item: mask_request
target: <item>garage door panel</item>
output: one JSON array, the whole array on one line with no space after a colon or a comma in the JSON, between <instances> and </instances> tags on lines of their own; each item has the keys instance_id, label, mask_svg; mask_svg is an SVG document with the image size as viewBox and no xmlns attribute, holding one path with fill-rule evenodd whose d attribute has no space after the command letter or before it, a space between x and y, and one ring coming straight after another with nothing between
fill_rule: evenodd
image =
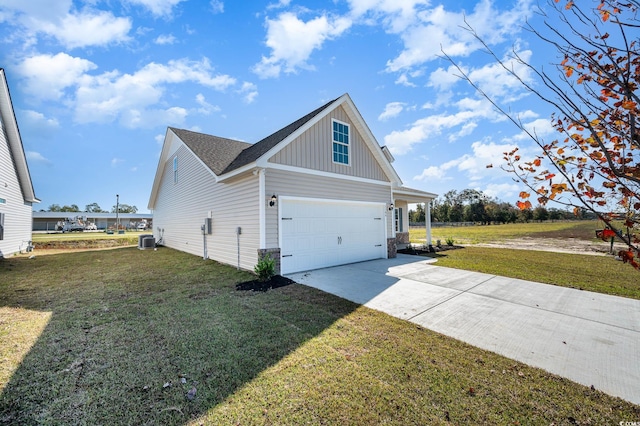
<instances>
[{"instance_id":1,"label":"garage door panel","mask_svg":"<svg viewBox=\"0 0 640 426\"><path fill-rule=\"evenodd\" d=\"M384 205L379 203L354 203L334 201L298 200L281 200L281 207L281 253L281 266L283 273L294 272L377 258L386 257L386 240L384 214Z\"/></svg>"}]
</instances>

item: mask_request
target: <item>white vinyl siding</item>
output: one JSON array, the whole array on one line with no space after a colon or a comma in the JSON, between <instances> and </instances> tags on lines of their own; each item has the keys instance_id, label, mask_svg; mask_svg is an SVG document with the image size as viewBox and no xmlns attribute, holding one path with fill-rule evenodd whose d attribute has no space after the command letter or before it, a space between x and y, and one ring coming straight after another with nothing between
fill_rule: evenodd
<instances>
[{"instance_id":1,"label":"white vinyl siding","mask_svg":"<svg viewBox=\"0 0 640 426\"><path fill-rule=\"evenodd\" d=\"M204 251L201 227L209 215L212 217L212 234L206 236L208 258L234 266L238 265L238 239L236 233L237 228L241 226L242 232L239 237L240 257L240 268L252 271L257 261L257 253L259 242L258 178L251 174L245 177L239 177L228 183L216 183L213 175L195 157L183 144L175 153L179 163L180 175L178 183L174 185L173 166L173 157L165 163L154 214L154 236L158 239L161 233L158 228L164 229L163 239L166 246L197 255L203 256Z\"/></svg>"},{"instance_id":2,"label":"white vinyl siding","mask_svg":"<svg viewBox=\"0 0 640 426\"><path fill-rule=\"evenodd\" d=\"M12 158L3 126L0 130L0 199L5 200L0 205L0 212L4 217L4 228L3 237L0 243L0 257L7 257L15 253L26 250L32 235L32 206L30 202L25 202Z\"/></svg>"},{"instance_id":3,"label":"white vinyl siding","mask_svg":"<svg viewBox=\"0 0 640 426\"><path fill-rule=\"evenodd\" d=\"M382 184L373 184L326 177L273 169L267 169L265 176L265 189L269 199L273 193L279 197L283 196L300 197L320 199L385 203L385 205L390 202L390 186ZM279 248L278 235L278 212L277 203L275 207L267 207L265 212L266 216L266 248ZM389 238L392 234L392 212L385 211L386 231Z\"/></svg>"},{"instance_id":4,"label":"white vinyl siding","mask_svg":"<svg viewBox=\"0 0 640 426\"><path fill-rule=\"evenodd\" d=\"M325 117L321 119L284 148L270 158L268 162L322 171L388 182L388 179L380 165L342 107L338 107ZM333 138L332 119L349 125L349 166L333 162Z\"/></svg>"}]
</instances>

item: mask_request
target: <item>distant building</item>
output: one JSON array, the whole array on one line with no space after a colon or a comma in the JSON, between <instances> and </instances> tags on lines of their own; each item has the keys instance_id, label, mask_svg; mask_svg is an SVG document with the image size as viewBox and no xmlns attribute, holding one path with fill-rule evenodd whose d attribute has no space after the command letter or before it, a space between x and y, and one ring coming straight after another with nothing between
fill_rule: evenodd
<instances>
[{"instance_id":1,"label":"distant building","mask_svg":"<svg viewBox=\"0 0 640 426\"><path fill-rule=\"evenodd\" d=\"M33 211L33 223L32 230L40 232L54 232L59 230L58 228L63 222L76 221L84 227L95 225L96 230L116 229L116 220L119 220L121 229L138 229L142 230L141 224L145 225L144 229L148 230L152 229L152 224L153 214L149 213L143 214L119 213L116 219L116 213L98 213L76 212L39 212Z\"/></svg>"}]
</instances>

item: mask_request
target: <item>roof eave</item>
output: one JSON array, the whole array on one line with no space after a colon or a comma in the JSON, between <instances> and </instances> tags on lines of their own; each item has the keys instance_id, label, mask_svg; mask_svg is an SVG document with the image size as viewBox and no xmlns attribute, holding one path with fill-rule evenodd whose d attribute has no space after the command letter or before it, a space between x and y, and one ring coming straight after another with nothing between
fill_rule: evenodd
<instances>
[{"instance_id":1,"label":"roof eave","mask_svg":"<svg viewBox=\"0 0 640 426\"><path fill-rule=\"evenodd\" d=\"M2 115L2 120L5 125L5 131L7 135L9 148L12 154L24 201L32 203L39 203L40 201L35 194L27 162L26 157L12 103L9 89L5 74L4 69L0 68L0 111Z\"/></svg>"}]
</instances>

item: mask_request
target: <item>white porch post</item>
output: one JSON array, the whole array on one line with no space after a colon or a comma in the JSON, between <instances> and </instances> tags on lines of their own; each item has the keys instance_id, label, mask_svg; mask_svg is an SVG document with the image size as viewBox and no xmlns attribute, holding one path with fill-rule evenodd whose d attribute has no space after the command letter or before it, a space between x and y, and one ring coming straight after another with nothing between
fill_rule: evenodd
<instances>
[{"instance_id":1,"label":"white porch post","mask_svg":"<svg viewBox=\"0 0 640 426\"><path fill-rule=\"evenodd\" d=\"M426 232L426 243L429 248L432 245L431 232L431 223L430 204L430 200L429 202L425 202L425 210Z\"/></svg>"}]
</instances>

